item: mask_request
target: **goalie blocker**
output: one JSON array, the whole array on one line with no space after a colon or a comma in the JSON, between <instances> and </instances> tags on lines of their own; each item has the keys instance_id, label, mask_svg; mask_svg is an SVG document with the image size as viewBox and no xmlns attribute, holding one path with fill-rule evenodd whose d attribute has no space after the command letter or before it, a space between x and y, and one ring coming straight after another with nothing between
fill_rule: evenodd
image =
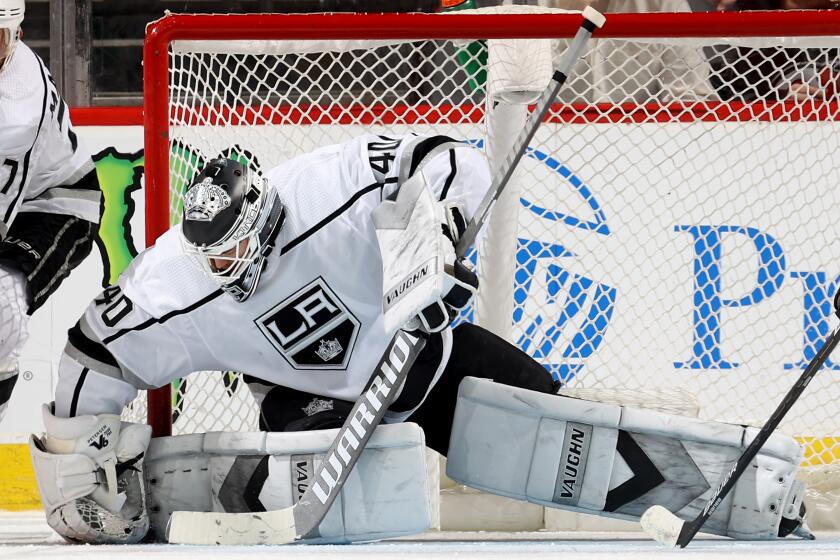
<instances>
[{"instance_id":1,"label":"goalie blocker","mask_svg":"<svg viewBox=\"0 0 840 560\"><path fill-rule=\"evenodd\" d=\"M458 482L488 492L556 508L636 521L651 505L659 504L686 520L698 515L717 483L754 437L757 429L554 395L547 395L468 377L461 383L448 454L447 475ZM804 483L795 480L803 449L792 438L773 434L733 490L704 526L704 531L740 539L776 539L792 534L812 538L804 523Z\"/></svg>"}]
</instances>

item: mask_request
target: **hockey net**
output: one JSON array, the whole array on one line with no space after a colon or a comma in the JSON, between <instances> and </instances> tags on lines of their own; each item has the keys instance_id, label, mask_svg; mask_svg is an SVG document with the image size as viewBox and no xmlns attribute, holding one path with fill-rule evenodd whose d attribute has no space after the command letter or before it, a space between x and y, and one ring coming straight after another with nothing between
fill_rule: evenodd
<instances>
[{"instance_id":1,"label":"hockey net","mask_svg":"<svg viewBox=\"0 0 840 560\"><path fill-rule=\"evenodd\" d=\"M840 279L837 209L840 168L838 39L826 35L840 27L840 14L822 12L819 25L806 14L609 14L532 143L476 252L482 287L474 309L464 315L514 342L573 390L633 396L638 405L661 405L709 419L761 426L822 343L834 322L831 300ZM362 134L443 134L472 143L496 163L520 127L547 58L559 56L579 23L579 15L432 14L428 15L336 15L170 16L150 26L145 47L147 208L149 242L180 218L183 189L204 160L219 154L235 154L267 169L291 157ZM257 429L258 413L245 383L237 372L199 372L186 377L158 396L150 420L175 432ZM837 355L817 376L779 429L806 444L805 475L828 496L835 490L829 474L840 465L840 359ZM133 403L133 415L145 413L144 399Z\"/></svg>"}]
</instances>

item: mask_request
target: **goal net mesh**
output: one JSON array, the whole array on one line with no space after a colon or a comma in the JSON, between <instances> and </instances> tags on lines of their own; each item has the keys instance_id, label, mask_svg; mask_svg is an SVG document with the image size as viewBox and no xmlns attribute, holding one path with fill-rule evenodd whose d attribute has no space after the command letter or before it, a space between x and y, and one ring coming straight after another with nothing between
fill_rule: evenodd
<instances>
[{"instance_id":1,"label":"goal net mesh","mask_svg":"<svg viewBox=\"0 0 840 560\"><path fill-rule=\"evenodd\" d=\"M837 123L840 67L836 46L817 38L681 39L677 28L670 36L645 40L593 39L529 148L476 253L482 285L480 297L461 320L477 321L516 344L572 389L644 392L692 401L688 408L702 418L760 426L814 355L835 322L831 302L840 275L837 219L840 140ZM496 162L520 128L540 70L520 71L563 53L567 40L506 41L405 40L401 41L175 41L169 50L170 224L180 221L184 189L205 160L221 154L244 159L266 170L291 157L362 134L444 134L473 144ZM176 382L173 391L173 433L257 429L258 410L238 372L200 372ZM808 474L828 470L840 459L840 360L827 362L779 429L805 443ZM133 403L133 414L142 414L143 401Z\"/></svg>"}]
</instances>

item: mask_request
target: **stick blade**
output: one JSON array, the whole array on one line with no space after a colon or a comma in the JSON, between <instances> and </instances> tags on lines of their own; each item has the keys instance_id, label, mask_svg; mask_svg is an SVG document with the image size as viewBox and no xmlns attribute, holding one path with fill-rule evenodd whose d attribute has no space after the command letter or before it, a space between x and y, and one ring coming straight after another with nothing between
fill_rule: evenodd
<instances>
[{"instance_id":1,"label":"stick blade","mask_svg":"<svg viewBox=\"0 0 840 560\"><path fill-rule=\"evenodd\" d=\"M297 537L292 506L276 511L253 513L189 512L181 511L173 512L167 528L167 540L173 544L210 545L231 545L286 544L295 541Z\"/></svg>"},{"instance_id":2,"label":"stick blade","mask_svg":"<svg viewBox=\"0 0 840 560\"><path fill-rule=\"evenodd\" d=\"M651 537L663 545L670 547L676 547L678 539L685 522L667 509L659 505L655 505L647 509L641 518L641 525L644 531Z\"/></svg>"}]
</instances>

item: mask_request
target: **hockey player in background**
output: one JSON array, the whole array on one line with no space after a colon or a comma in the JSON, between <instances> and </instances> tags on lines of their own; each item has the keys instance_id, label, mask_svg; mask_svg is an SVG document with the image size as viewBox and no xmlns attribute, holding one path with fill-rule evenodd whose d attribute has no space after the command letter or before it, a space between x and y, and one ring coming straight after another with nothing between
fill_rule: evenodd
<instances>
[{"instance_id":1,"label":"hockey player in background","mask_svg":"<svg viewBox=\"0 0 840 560\"><path fill-rule=\"evenodd\" d=\"M18 376L18 356L28 336L27 327L29 316L42 305L74 268L90 253L100 214L100 191L93 161L78 139L72 127L67 106L61 98L43 61L20 40L25 0L0 0L0 368L0 421L4 415Z\"/></svg>"},{"instance_id":2,"label":"hockey player in background","mask_svg":"<svg viewBox=\"0 0 840 560\"><path fill-rule=\"evenodd\" d=\"M53 405L44 407L45 438L31 438L30 447L48 522L60 535L78 542L137 542L150 527L148 499L142 471L150 437L149 426L121 423L119 414L141 389L160 387L190 371L246 371L260 406L261 428L268 431L306 431L295 439L295 449L312 449L321 429L340 425L365 387L398 325L428 340L385 417L386 424L409 420L423 427L426 445L446 455L459 480L495 493L562 507L627 518L639 517L638 509L668 493L667 477L678 478L673 494L681 501L690 490L700 496L710 484L683 463L673 447L691 431L676 419L622 414L618 406L555 396L556 383L543 367L508 342L472 324L449 326L479 286L475 274L455 257L454 247L491 183L488 165L478 149L443 136L362 136L344 144L327 146L280 164L265 175L230 159L214 159L196 175L185 195L183 220L133 261L116 284L97 297L69 333ZM233 438L217 448L244 460L211 477L213 503L232 504L233 511L264 511L265 501L289 494L289 453L269 436L246 441ZM751 538L778 538L800 527L803 486L791 477L798 463L799 445L785 441L769 470L780 477L760 493L748 484L743 495L773 504L773 512L742 508L748 513L724 519L717 532ZM399 493L411 485L399 460L366 467L363 460L357 468L375 470L363 479L376 484L355 504L365 510L353 517L354 530L339 530L338 540L366 540L424 530ZM412 280L385 294L384 271L402 268L396 278L420 278L406 246L384 242L398 228L417 240L415 247L431 248L443 278L436 293L417 303L408 322L387 327L394 299L413 298ZM623 451L636 449L620 435L620 418L632 418L635 430L652 429L649 461L640 463L638 454L623 459L635 468L653 470L635 479L613 465ZM148 483L171 495L179 492L175 507L208 507L199 483L180 478ZM696 463L714 471L724 463L708 441ZM179 465L160 476L188 476L209 470ZM183 449L187 463L210 450L191 442ZM700 433L731 442L736 436L716 426ZM681 427L667 445L659 441L670 426ZM426 477L422 453L410 472ZM780 504L790 519L782 523Z\"/></svg>"}]
</instances>

